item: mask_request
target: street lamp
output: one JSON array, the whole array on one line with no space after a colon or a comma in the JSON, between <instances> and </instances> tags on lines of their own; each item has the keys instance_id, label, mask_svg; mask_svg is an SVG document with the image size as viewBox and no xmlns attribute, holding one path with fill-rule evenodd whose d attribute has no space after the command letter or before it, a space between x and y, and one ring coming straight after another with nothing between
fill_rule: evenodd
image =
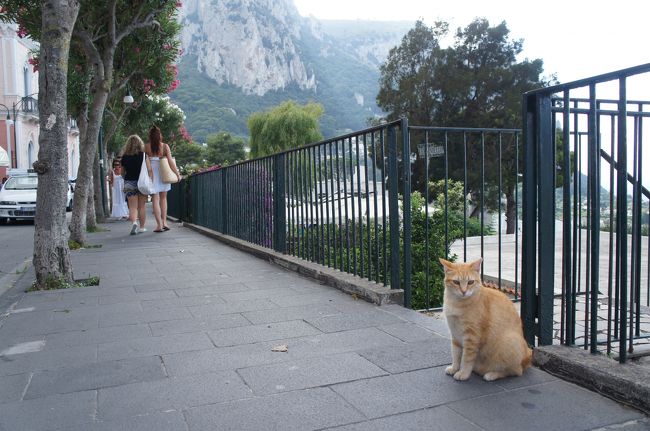
<instances>
[{"instance_id":1,"label":"street lamp","mask_svg":"<svg viewBox=\"0 0 650 431\"><path fill-rule=\"evenodd\" d=\"M106 196L106 191L104 167L104 161L103 140L104 136L103 127L103 120L100 126L98 139L99 161L99 165L101 182L102 202L102 208L105 214L107 214L107 210L106 205L107 201ZM133 103L134 99L131 94L129 84L126 85L127 91L126 95L123 98L123 104L129 105Z\"/></svg>"},{"instance_id":2,"label":"street lamp","mask_svg":"<svg viewBox=\"0 0 650 431\"><path fill-rule=\"evenodd\" d=\"M5 118L6 128L6 132L7 136L6 140L7 144L7 154L9 161L9 168L12 168L12 162L11 141L9 128L13 123L13 121L10 116L9 109L6 105L0 103L0 106L4 107L7 112L6 119Z\"/></svg>"},{"instance_id":3,"label":"street lamp","mask_svg":"<svg viewBox=\"0 0 650 431\"><path fill-rule=\"evenodd\" d=\"M37 111L36 103L37 101L33 96L39 93L33 93L23 97L21 97L19 101L12 103L12 106L11 110L5 104L0 104L2 106L6 109L7 113L6 122L7 126L14 125L13 136L13 145L16 151L14 152L12 158L11 146L11 142L9 142L9 132L7 132L8 138L8 154L10 161L10 167L18 167L18 159L17 155L19 146L17 139L17 131L16 129L18 112L21 108L24 112L31 113ZM10 116L10 112L12 113L13 119Z\"/></svg>"}]
</instances>

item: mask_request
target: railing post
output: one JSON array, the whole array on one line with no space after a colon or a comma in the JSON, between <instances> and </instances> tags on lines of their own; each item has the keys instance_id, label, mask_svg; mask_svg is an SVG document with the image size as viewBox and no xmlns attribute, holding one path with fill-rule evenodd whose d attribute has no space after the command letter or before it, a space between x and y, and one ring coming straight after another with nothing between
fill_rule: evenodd
<instances>
[{"instance_id":1,"label":"railing post","mask_svg":"<svg viewBox=\"0 0 650 431\"><path fill-rule=\"evenodd\" d=\"M388 172L389 194L389 219L390 241L390 254L391 258L390 269L390 287L397 290L400 286L400 270L399 247L399 218L398 183L397 143L395 126L388 126Z\"/></svg>"},{"instance_id":2,"label":"railing post","mask_svg":"<svg viewBox=\"0 0 650 431\"><path fill-rule=\"evenodd\" d=\"M522 279L521 316L523 323L525 338L529 345L535 345L537 309L536 270L536 255L537 191L536 174L537 166L536 117L536 96L523 96L523 116L524 120L523 129L524 145L523 149L524 155L522 210Z\"/></svg>"},{"instance_id":3,"label":"railing post","mask_svg":"<svg viewBox=\"0 0 650 431\"><path fill-rule=\"evenodd\" d=\"M280 153L273 158L273 221L273 246L274 250L282 253L286 253L286 204L285 181L285 153Z\"/></svg>"},{"instance_id":4,"label":"railing post","mask_svg":"<svg viewBox=\"0 0 650 431\"><path fill-rule=\"evenodd\" d=\"M402 117L401 122L403 150L403 155L402 159L404 164L403 175L403 249L404 271L404 305L407 309L411 307L411 209L411 174L410 145L408 125L408 120Z\"/></svg>"},{"instance_id":5,"label":"railing post","mask_svg":"<svg viewBox=\"0 0 650 431\"><path fill-rule=\"evenodd\" d=\"M539 345L552 345L553 333L554 269L555 241L555 154L550 96L544 95L524 96L524 111L525 119L524 128L525 142L524 153L526 169L524 175L522 261L522 280L523 284L522 307L522 315L526 340L533 346L537 334ZM537 232L539 228L539 241L537 241ZM536 263L540 265L536 272ZM536 281L540 283L536 290Z\"/></svg>"}]
</instances>

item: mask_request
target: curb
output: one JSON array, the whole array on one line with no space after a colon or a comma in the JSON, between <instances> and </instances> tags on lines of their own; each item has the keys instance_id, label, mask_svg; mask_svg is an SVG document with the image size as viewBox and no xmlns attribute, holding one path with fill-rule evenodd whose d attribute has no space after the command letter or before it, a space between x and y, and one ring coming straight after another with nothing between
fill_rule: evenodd
<instances>
[{"instance_id":1,"label":"curb","mask_svg":"<svg viewBox=\"0 0 650 431\"><path fill-rule=\"evenodd\" d=\"M201 226L196 225L183 221L183 226L205 235L289 270L314 279L322 283L375 304L380 305L396 303L395 304L403 305L403 289L392 289L361 278L291 256L282 254L273 250L253 244L244 241ZM173 222L178 220L169 217Z\"/></svg>"},{"instance_id":2,"label":"curb","mask_svg":"<svg viewBox=\"0 0 650 431\"><path fill-rule=\"evenodd\" d=\"M541 346L534 349L534 363L540 368L565 380L572 382L610 398L616 401L633 407L645 413L650 415L650 369L629 362L623 365L603 355L594 354L579 348L554 345L552 346Z\"/></svg>"}]
</instances>

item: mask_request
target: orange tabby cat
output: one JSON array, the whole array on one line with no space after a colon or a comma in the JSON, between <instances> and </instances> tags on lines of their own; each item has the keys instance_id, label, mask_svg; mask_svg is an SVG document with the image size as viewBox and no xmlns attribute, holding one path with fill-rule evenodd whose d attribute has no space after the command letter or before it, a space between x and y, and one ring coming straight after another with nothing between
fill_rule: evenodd
<instances>
[{"instance_id":1,"label":"orange tabby cat","mask_svg":"<svg viewBox=\"0 0 650 431\"><path fill-rule=\"evenodd\" d=\"M482 376L487 382L509 376L520 376L531 363L532 353L523 336L522 323L513 305L503 293L497 290L483 287L479 273L482 259L469 263L453 263L440 258L445 273L444 311L452 337L452 364L444 370L456 380L467 380L473 371Z\"/></svg>"}]
</instances>

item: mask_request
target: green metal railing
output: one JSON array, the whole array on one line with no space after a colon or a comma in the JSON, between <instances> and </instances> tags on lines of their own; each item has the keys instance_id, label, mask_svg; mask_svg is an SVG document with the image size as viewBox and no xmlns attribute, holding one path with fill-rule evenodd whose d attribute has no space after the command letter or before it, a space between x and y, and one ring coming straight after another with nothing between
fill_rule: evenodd
<instances>
[{"instance_id":1,"label":"green metal railing","mask_svg":"<svg viewBox=\"0 0 650 431\"><path fill-rule=\"evenodd\" d=\"M405 288L405 305L410 306L411 267L410 180L409 158L410 152L407 120L400 120L273 155L243 162L217 170L193 175L172 187L169 196L169 215L262 246L320 264L395 288Z\"/></svg>"},{"instance_id":2,"label":"green metal railing","mask_svg":"<svg viewBox=\"0 0 650 431\"><path fill-rule=\"evenodd\" d=\"M526 337L529 343L550 344L558 340L563 344L580 346L594 353L602 352L618 357L620 362L625 362L629 353L650 338L648 319L650 315L648 232L650 194L644 184L643 136L649 133L650 102L634 100L632 88L646 88L650 70L650 63L640 66L524 94L525 134L525 164L523 196L523 276L522 315ZM560 198L556 193L558 165L564 172ZM558 148L562 148L562 158L558 157Z\"/></svg>"}]
</instances>

